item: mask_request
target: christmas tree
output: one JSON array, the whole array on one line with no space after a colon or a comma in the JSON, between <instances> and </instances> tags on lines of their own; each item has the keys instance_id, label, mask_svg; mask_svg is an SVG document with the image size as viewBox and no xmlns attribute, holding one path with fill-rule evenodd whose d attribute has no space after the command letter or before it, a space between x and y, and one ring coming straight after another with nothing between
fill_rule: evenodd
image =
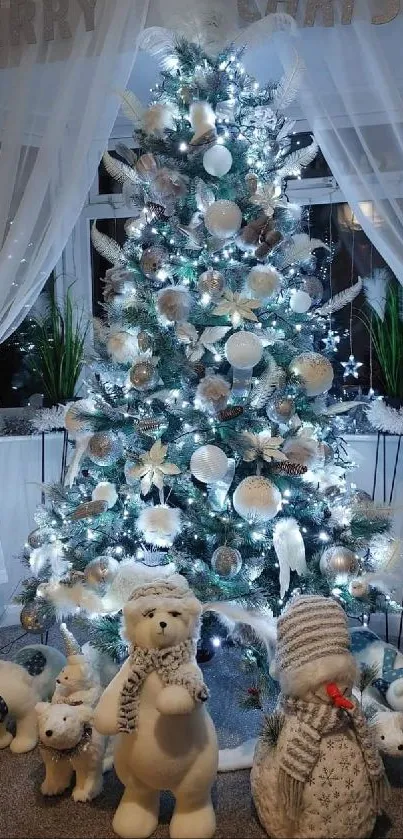
<instances>
[{"instance_id":1,"label":"christmas tree","mask_svg":"<svg viewBox=\"0 0 403 839\"><path fill-rule=\"evenodd\" d=\"M123 248L93 227L93 245L111 264L104 281L104 319L95 323L95 349L87 398L69 405L64 423L76 447L65 485L49 489L47 504L38 511L36 530L29 537L26 558L34 576L24 583L22 621L44 625L49 607L64 616L78 613L94 643L118 659L127 653L120 635L120 609L140 575L176 570L184 574L202 601L222 600L278 615L293 592L319 592L338 597L351 615L378 609L385 602L376 587L376 572L384 561L390 565L394 548L385 511L347 483L348 465L338 433L338 416L352 407L329 395L333 382L332 352L335 348L332 315L360 291L355 287L328 300L325 285L333 243L310 238L307 211L290 204L286 196L287 178L296 177L318 152L314 141L300 149L293 140L292 125L284 113L297 92L298 67L275 85L261 87L244 71L241 52L226 50L213 59L195 44L179 42L165 53L160 81L153 93L153 103L145 111L131 92L123 94L124 110L134 119L136 152L120 144L117 158L105 153L104 166L120 183L132 216L126 224L127 240Z\"/></svg>"}]
</instances>

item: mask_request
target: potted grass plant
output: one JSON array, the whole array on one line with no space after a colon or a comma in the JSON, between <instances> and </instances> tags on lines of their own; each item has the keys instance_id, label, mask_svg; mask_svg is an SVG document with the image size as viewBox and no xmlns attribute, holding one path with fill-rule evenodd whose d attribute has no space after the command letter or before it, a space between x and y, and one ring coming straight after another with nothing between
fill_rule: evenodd
<instances>
[{"instance_id":1,"label":"potted grass plant","mask_svg":"<svg viewBox=\"0 0 403 839\"><path fill-rule=\"evenodd\" d=\"M364 279L364 289L369 311L363 314L364 319L370 334L383 382L386 400L392 407L400 407L403 403L403 289L396 279L390 275L386 269L376 269L372 276Z\"/></svg>"},{"instance_id":2,"label":"potted grass plant","mask_svg":"<svg viewBox=\"0 0 403 839\"><path fill-rule=\"evenodd\" d=\"M89 324L83 311L79 312L72 300L71 285L67 291L60 306L56 299L54 284L49 293L49 303L44 317L36 322L35 349L31 364L36 374L40 376L44 394L47 404L52 406L72 400L76 395L76 390L78 382L84 363L85 341Z\"/></svg>"}]
</instances>

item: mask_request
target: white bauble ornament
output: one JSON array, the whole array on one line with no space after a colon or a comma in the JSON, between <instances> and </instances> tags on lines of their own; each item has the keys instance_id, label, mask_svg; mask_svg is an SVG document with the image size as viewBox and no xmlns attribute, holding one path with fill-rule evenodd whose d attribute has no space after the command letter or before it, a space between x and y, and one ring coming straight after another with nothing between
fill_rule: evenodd
<instances>
[{"instance_id":1,"label":"white bauble ornament","mask_svg":"<svg viewBox=\"0 0 403 839\"><path fill-rule=\"evenodd\" d=\"M281 507L281 494L275 485L265 478L260 476L249 476L241 481L233 495L233 505L236 512L244 519L264 522L273 519L277 514Z\"/></svg>"},{"instance_id":2,"label":"white bauble ornament","mask_svg":"<svg viewBox=\"0 0 403 839\"><path fill-rule=\"evenodd\" d=\"M199 481L206 484L213 484L221 480L228 470L228 460L227 456L223 450L216 446L208 444L200 447L192 454L190 462L190 472Z\"/></svg>"},{"instance_id":3,"label":"white bauble ornament","mask_svg":"<svg viewBox=\"0 0 403 839\"><path fill-rule=\"evenodd\" d=\"M253 267L247 276L246 283L248 288L253 294L253 296L262 299L266 299L277 293L281 285L281 276L275 268L264 264Z\"/></svg>"},{"instance_id":4,"label":"white bauble ornament","mask_svg":"<svg viewBox=\"0 0 403 839\"><path fill-rule=\"evenodd\" d=\"M109 337L106 344L108 353L113 361L116 363L125 364L132 363L133 359L138 355L139 350L137 336L129 332L122 331L112 333Z\"/></svg>"},{"instance_id":5,"label":"white bauble ornament","mask_svg":"<svg viewBox=\"0 0 403 839\"><path fill-rule=\"evenodd\" d=\"M198 144L203 137L215 133L215 123L216 119L214 111L210 104L205 101L196 101L191 104L189 112L189 118L191 126L194 132L191 142L192 146Z\"/></svg>"},{"instance_id":6,"label":"white bauble ornament","mask_svg":"<svg viewBox=\"0 0 403 839\"><path fill-rule=\"evenodd\" d=\"M312 300L309 294L302 290L294 290L291 292L290 303L290 309L294 312L300 314L306 313L309 309L312 304Z\"/></svg>"},{"instance_id":7,"label":"white bauble ornament","mask_svg":"<svg viewBox=\"0 0 403 839\"><path fill-rule=\"evenodd\" d=\"M223 239L231 238L237 233L241 226L242 220L242 214L240 209L236 203L223 199L213 202L206 211L204 219L207 230L213 235Z\"/></svg>"},{"instance_id":8,"label":"white bauble ornament","mask_svg":"<svg viewBox=\"0 0 403 839\"><path fill-rule=\"evenodd\" d=\"M226 357L229 363L236 369L250 369L259 363L262 357L263 351L262 343L258 337L252 333L247 331L242 330L235 333L226 341L225 348Z\"/></svg>"},{"instance_id":9,"label":"white bauble ornament","mask_svg":"<svg viewBox=\"0 0 403 839\"><path fill-rule=\"evenodd\" d=\"M175 130L175 125L174 112L172 106L167 103L158 103L149 107L145 112L143 118L143 129L145 134L160 137L163 135L166 130Z\"/></svg>"},{"instance_id":10,"label":"white bauble ornament","mask_svg":"<svg viewBox=\"0 0 403 839\"><path fill-rule=\"evenodd\" d=\"M97 484L92 493L92 499L97 500L106 501L109 510L115 505L118 498L118 493L117 495L115 484L105 481Z\"/></svg>"},{"instance_id":11,"label":"white bauble ornament","mask_svg":"<svg viewBox=\"0 0 403 839\"><path fill-rule=\"evenodd\" d=\"M318 353L312 352L306 352L295 357L289 365L289 371L298 378L303 386L307 395L311 397L317 396L326 392L332 387L333 381L333 369L331 364L326 357Z\"/></svg>"},{"instance_id":12,"label":"white bauble ornament","mask_svg":"<svg viewBox=\"0 0 403 839\"><path fill-rule=\"evenodd\" d=\"M161 317L168 322L181 322L187 320L190 311L192 300L191 296L187 288L183 286L170 286L163 289L158 293L157 304L157 309Z\"/></svg>"},{"instance_id":13,"label":"white bauble ornament","mask_svg":"<svg viewBox=\"0 0 403 839\"><path fill-rule=\"evenodd\" d=\"M231 153L226 147L220 144L216 144L210 148L204 153L203 160L203 166L207 173L216 177L222 177L230 171L233 160Z\"/></svg>"},{"instance_id":14,"label":"white bauble ornament","mask_svg":"<svg viewBox=\"0 0 403 839\"><path fill-rule=\"evenodd\" d=\"M144 508L138 517L137 524L138 528L147 542L157 547L170 547L181 529L181 525L180 510L163 505L157 505Z\"/></svg>"},{"instance_id":15,"label":"white bauble ornament","mask_svg":"<svg viewBox=\"0 0 403 839\"><path fill-rule=\"evenodd\" d=\"M341 545L328 547L322 554L319 565L321 573L326 577L334 580L339 583L346 583L351 576L357 573L359 566L358 559L355 553L349 549Z\"/></svg>"},{"instance_id":16,"label":"white bauble ornament","mask_svg":"<svg viewBox=\"0 0 403 839\"><path fill-rule=\"evenodd\" d=\"M211 559L211 565L214 571L222 578L231 578L237 574L238 574L242 566L242 557L240 553L237 549L225 545L217 548L214 552Z\"/></svg>"}]
</instances>

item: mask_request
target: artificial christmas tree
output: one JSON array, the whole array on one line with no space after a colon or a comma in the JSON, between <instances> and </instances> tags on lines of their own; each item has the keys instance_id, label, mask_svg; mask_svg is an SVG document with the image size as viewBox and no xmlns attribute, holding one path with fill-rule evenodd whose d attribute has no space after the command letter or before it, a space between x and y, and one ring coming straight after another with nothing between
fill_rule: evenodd
<instances>
[{"instance_id":1,"label":"artificial christmas tree","mask_svg":"<svg viewBox=\"0 0 403 839\"><path fill-rule=\"evenodd\" d=\"M137 152L119 145L120 160L104 154L105 168L120 182L132 216L126 224L127 240L123 248L93 227L93 245L112 263L104 282L105 320L95 322L96 359L92 361L88 397L69 406L64 423L76 448L65 485L49 492L48 505L38 511L38 529L30 536L27 560L35 574L26 584L21 600L43 609L44 602L64 616L79 613L94 644L119 660L128 653L120 632L120 612L136 583L173 570L183 573L201 601L226 600L278 614L293 592L333 594L354 615L380 607L374 576L354 587L354 580L384 560L390 550L387 516L367 496L348 487L344 449L337 437L337 415L352 407L327 396L333 384L330 316L358 293L356 286L325 303L323 285L333 244L308 237L305 212L287 201L285 186L317 153L315 142L300 150L293 144L292 125L284 113L297 92L298 66L277 85L261 88L244 70L241 53L228 49L213 59L194 44L180 42L165 51L162 74L151 105L145 112L131 93L124 93L124 108L134 118Z\"/></svg>"}]
</instances>

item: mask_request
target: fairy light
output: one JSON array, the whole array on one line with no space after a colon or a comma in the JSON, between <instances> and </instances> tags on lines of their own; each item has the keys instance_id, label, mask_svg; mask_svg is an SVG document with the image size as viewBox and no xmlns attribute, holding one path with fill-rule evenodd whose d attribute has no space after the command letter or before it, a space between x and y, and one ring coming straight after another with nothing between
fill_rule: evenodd
<instances>
[{"instance_id":1,"label":"fairy light","mask_svg":"<svg viewBox=\"0 0 403 839\"><path fill-rule=\"evenodd\" d=\"M217 636L216 636L212 638L212 643L213 647L218 648L221 646L221 639Z\"/></svg>"}]
</instances>

